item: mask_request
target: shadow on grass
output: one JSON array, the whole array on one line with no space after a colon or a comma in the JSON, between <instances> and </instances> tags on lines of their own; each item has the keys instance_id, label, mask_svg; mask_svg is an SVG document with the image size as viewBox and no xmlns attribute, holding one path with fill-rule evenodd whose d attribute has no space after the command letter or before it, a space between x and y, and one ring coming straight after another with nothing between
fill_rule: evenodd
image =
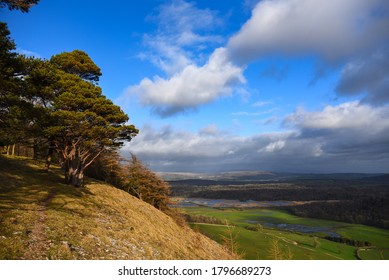
<instances>
[{"instance_id":1,"label":"shadow on grass","mask_svg":"<svg viewBox=\"0 0 389 280\"><path fill-rule=\"evenodd\" d=\"M20 159L8 158L4 156L0 156L0 210L1 212L13 209L25 210L31 210L30 204L46 206L51 203L52 198L55 196L74 198L80 198L87 194L93 194L86 188L77 188L64 184L64 177L61 170L56 166L48 172L45 170L43 164L27 159ZM58 209L60 205L50 205Z\"/></svg>"}]
</instances>

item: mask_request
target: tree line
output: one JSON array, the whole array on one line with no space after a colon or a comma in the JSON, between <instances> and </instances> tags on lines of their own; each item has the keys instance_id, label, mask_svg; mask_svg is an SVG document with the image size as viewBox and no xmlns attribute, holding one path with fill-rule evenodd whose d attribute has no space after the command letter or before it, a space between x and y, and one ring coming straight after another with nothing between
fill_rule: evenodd
<instances>
[{"instance_id":1,"label":"tree line","mask_svg":"<svg viewBox=\"0 0 389 280\"><path fill-rule=\"evenodd\" d=\"M356 223L374 226L382 228L389 228L389 192L387 176L378 176L380 177L365 178L354 180L308 180L294 181L279 183L256 183L254 182L238 185L234 182L230 182L231 185L218 185L216 181L211 186L207 180L203 187L199 181L194 185L189 184L188 181L183 181L171 182L173 195L199 198L218 199L230 199L244 201L252 200L259 201L303 201L310 202L301 205L282 207L297 216L334 220L351 223Z\"/></svg>"},{"instance_id":2,"label":"tree line","mask_svg":"<svg viewBox=\"0 0 389 280\"><path fill-rule=\"evenodd\" d=\"M362 197L351 200L346 200L335 202L317 202L294 206L288 206L286 209L293 214L298 216L314 218L327 219L351 223L368 225L382 228L389 229L389 195L381 197Z\"/></svg>"}]
</instances>

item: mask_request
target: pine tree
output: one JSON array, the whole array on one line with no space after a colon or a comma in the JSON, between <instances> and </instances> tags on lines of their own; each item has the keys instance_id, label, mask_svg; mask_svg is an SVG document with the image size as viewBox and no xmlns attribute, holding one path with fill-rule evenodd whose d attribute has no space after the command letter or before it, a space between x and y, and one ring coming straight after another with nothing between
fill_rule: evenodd
<instances>
[{"instance_id":1,"label":"pine tree","mask_svg":"<svg viewBox=\"0 0 389 280\"><path fill-rule=\"evenodd\" d=\"M20 77L24 75L25 67L25 59L14 52L16 48L15 44L10 37L10 33L6 23L0 22L0 145L2 146L14 144L16 141L24 136L22 127L28 124L28 118L32 105L23 98L22 90L23 88L23 81Z\"/></svg>"},{"instance_id":2,"label":"pine tree","mask_svg":"<svg viewBox=\"0 0 389 280\"><path fill-rule=\"evenodd\" d=\"M101 74L100 70L93 62L85 52L76 50L72 52L66 52L53 57L50 61L44 60L34 60L25 80L29 86L27 92L31 103L42 111L43 118L38 118L36 122L39 127L40 136L44 137L50 146L47 158L47 168L50 164L50 159L54 149L58 151L62 160L65 172L66 183L76 186L83 186L85 169L104 151L118 148L123 145L125 141L130 141L138 132L134 125L127 124L128 116L122 111L120 107L114 104L102 94L102 90L96 83Z\"/></svg>"},{"instance_id":3,"label":"pine tree","mask_svg":"<svg viewBox=\"0 0 389 280\"><path fill-rule=\"evenodd\" d=\"M76 61L79 54L79 51L68 53L64 53L58 56L65 61L65 65L58 64L55 56L51 61L58 70L60 78L54 85L56 95L49 108L50 112L51 124L45 129L46 135L50 137L59 151L64 162L66 181L70 184L80 187L83 183L83 178L85 170L101 153L108 149L114 149L119 147L125 143L122 141L130 141L139 131L132 125L127 125L128 117L118 106L114 104L102 94L101 88L93 83L98 79L98 68L90 59L84 59L88 62L81 67L78 65L72 68L68 61ZM63 71L68 70L70 73Z\"/></svg>"}]
</instances>

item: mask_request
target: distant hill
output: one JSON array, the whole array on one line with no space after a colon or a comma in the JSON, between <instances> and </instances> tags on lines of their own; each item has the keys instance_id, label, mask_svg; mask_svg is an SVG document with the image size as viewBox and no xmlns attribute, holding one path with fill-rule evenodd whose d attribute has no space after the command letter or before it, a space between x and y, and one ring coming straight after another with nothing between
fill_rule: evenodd
<instances>
[{"instance_id":1,"label":"distant hill","mask_svg":"<svg viewBox=\"0 0 389 280\"><path fill-rule=\"evenodd\" d=\"M270 180L277 179L280 175L272 172L262 171L230 171L232 172L210 173L201 173L179 172L158 172L156 173L165 180L169 181L184 180L202 180L221 181L234 180L232 181L239 180Z\"/></svg>"},{"instance_id":2,"label":"distant hill","mask_svg":"<svg viewBox=\"0 0 389 280\"><path fill-rule=\"evenodd\" d=\"M176 224L172 218L125 192L104 183L90 180L85 188L78 189L61 183L63 179L59 168L55 169L47 173L32 161L23 159L11 159L0 155L0 259L229 259L233 258L220 245L197 232L192 231L189 227L183 227Z\"/></svg>"},{"instance_id":3,"label":"distant hill","mask_svg":"<svg viewBox=\"0 0 389 280\"><path fill-rule=\"evenodd\" d=\"M263 181L270 182L298 180L355 180L376 181L388 181L389 177L389 174L378 174L356 173L330 173L326 174L314 173L290 173L280 172L258 171L230 171L232 172L210 173L199 173L177 172L158 172L159 176L168 181L192 181L192 183L198 182L202 182L203 185L209 183L209 185L218 184L221 182L229 182L233 181L239 183L250 181L251 182L259 182Z\"/></svg>"}]
</instances>

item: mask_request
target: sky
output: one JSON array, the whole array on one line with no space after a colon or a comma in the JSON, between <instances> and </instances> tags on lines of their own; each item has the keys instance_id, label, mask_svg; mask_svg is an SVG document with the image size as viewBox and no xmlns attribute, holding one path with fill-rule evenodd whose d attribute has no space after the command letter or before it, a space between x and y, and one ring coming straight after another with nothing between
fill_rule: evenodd
<instances>
[{"instance_id":1,"label":"sky","mask_svg":"<svg viewBox=\"0 0 389 280\"><path fill-rule=\"evenodd\" d=\"M141 133L120 151L125 156L134 153L153 170L176 172L211 172L257 170L285 172L318 173L349 172L388 173L389 165L389 1L385 0L229 0L221 1L187 0L82 1L72 0L42 0L27 13L0 9L0 20L7 22L19 53L45 59L59 53L76 49L84 50L101 69L103 74L99 83L105 95L124 110Z\"/></svg>"}]
</instances>

